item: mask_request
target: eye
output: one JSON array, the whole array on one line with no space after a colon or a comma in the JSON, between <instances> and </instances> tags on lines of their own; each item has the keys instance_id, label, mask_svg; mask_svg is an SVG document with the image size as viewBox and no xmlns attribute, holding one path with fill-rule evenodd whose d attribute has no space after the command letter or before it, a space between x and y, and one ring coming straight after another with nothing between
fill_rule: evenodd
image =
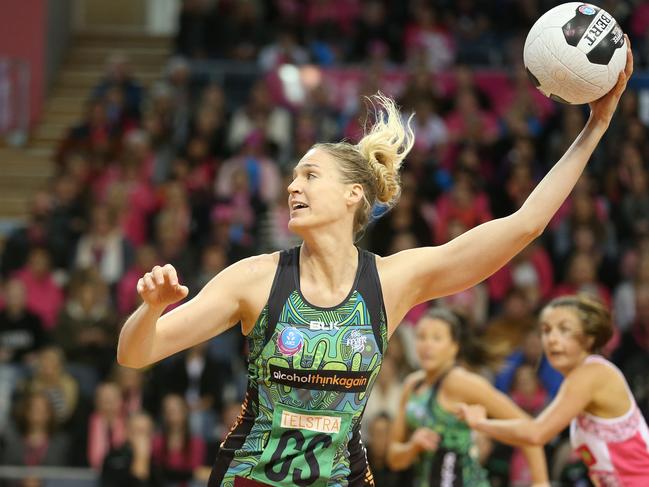
<instances>
[{"instance_id":1,"label":"eye","mask_svg":"<svg viewBox=\"0 0 649 487\"><path fill-rule=\"evenodd\" d=\"M308 180L316 177L314 173L307 173L306 179Z\"/></svg>"}]
</instances>

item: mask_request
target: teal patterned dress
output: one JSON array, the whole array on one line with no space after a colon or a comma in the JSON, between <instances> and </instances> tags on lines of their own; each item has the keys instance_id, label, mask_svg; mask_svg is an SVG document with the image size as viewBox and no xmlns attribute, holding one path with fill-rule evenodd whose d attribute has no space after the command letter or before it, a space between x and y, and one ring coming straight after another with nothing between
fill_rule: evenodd
<instances>
[{"instance_id":1,"label":"teal patterned dress","mask_svg":"<svg viewBox=\"0 0 649 487\"><path fill-rule=\"evenodd\" d=\"M245 487L249 486L362 487L374 485L360 437L360 422L367 399L380 368L387 339L387 330L381 290L373 254L359 250L359 264L354 285L344 301L332 308L323 308L310 304L299 291L299 248L280 253L280 261L268 302L248 338L249 350L248 388L241 414L221 447L209 483L210 487Z\"/></svg>"},{"instance_id":2,"label":"teal patterned dress","mask_svg":"<svg viewBox=\"0 0 649 487\"><path fill-rule=\"evenodd\" d=\"M436 398L440 380L435 386L427 387L422 392L421 383L415 388L406 405L406 423L411 433L421 427L427 427L439 434L441 438L437 452L423 452L414 466L415 480L414 487L427 487L438 485L477 487L489 487L486 473L479 464L477 460L477 449L472 440L472 432L465 423L440 406Z\"/></svg>"}]
</instances>

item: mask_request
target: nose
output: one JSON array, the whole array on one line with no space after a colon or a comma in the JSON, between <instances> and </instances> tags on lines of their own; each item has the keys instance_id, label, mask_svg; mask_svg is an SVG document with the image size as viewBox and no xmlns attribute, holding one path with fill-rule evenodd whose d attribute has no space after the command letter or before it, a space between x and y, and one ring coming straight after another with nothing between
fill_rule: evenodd
<instances>
[{"instance_id":1,"label":"nose","mask_svg":"<svg viewBox=\"0 0 649 487\"><path fill-rule=\"evenodd\" d=\"M291 182L287 187L288 194L301 193L301 188L298 182L298 178L296 178L291 181Z\"/></svg>"}]
</instances>

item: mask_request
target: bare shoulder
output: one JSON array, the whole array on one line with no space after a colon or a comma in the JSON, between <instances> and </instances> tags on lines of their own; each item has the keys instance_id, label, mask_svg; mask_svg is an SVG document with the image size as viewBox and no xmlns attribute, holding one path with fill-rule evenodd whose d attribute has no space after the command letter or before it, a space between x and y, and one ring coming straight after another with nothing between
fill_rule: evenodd
<instances>
[{"instance_id":1,"label":"bare shoulder","mask_svg":"<svg viewBox=\"0 0 649 487\"><path fill-rule=\"evenodd\" d=\"M257 279L270 275L274 276L279 262L279 252L276 252L268 254L260 254L243 259L231 265L230 268L241 274L243 278Z\"/></svg>"},{"instance_id":2,"label":"bare shoulder","mask_svg":"<svg viewBox=\"0 0 649 487\"><path fill-rule=\"evenodd\" d=\"M416 386L424 380L426 376L424 370L417 370L407 375L403 382L403 388L404 394L408 394L414 390Z\"/></svg>"},{"instance_id":3,"label":"bare shoulder","mask_svg":"<svg viewBox=\"0 0 649 487\"><path fill-rule=\"evenodd\" d=\"M247 334L253 327L268 300L279 261L279 251L269 254L261 254L240 260L226 268L216 279L221 278L221 284L230 289L236 300L240 303L241 319L243 327L242 331Z\"/></svg>"},{"instance_id":4,"label":"bare shoulder","mask_svg":"<svg viewBox=\"0 0 649 487\"><path fill-rule=\"evenodd\" d=\"M447 375L441 386L441 391L449 397L460 401L469 400L474 397L479 397L492 387L486 379L477 373L470 371L462 367L454 367Z\"/></svg>"},{"instance_id":5,"label":"bare shoulder","mask_svg":"<svg viewBox=\"0 0 649 487\"><path fill-rule=\"evenodd\" d=\"M571 382L584 382L588 383L595 382L602 379L609 380L615 377L617 379L618 375L612 367L600 362L587 362L589 363L584 363L578 366L567 375L565 379Z\"/></svg>"},{"instance_id":6,"label":"bare shoulder","mask_svg":"<svg viewBox=\"0 0 649 487\"><path fill-rule=\"evenodd\" d=\"M589 362L581 364L577 367L566 376L564 382L573 387L582 387L592 389L599 389L599 387L606 387L615 384L619 384L623 385L623 380L618 372L612 366L599 362Z\"/></svg>"}]
</instances>

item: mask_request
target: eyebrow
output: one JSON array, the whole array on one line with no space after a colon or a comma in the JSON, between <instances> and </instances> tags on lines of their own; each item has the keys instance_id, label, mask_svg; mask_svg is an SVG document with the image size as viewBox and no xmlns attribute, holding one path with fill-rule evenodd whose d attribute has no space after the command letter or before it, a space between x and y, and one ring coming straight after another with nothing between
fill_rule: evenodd
<instances>
[{"instance_id":1,"label":"eyebrow","mask_svg":"<svg viewBox=\"0 0 649 487\"><path fill-rule=\"evenodd\" d=\"M320 168L320 166L316 164L312 163L305 163L295 167L293 171L293 176L295 176L296 172L299 170L314 168Z\"/></svg>"}]
</instances>

